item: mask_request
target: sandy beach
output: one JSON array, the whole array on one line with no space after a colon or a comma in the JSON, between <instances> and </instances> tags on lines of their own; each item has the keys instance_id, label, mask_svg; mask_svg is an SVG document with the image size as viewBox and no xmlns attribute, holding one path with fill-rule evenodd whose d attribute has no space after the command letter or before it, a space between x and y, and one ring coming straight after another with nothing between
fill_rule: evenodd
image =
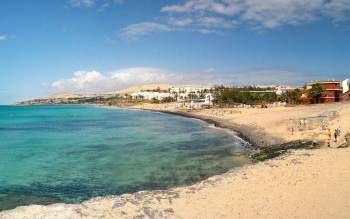
<instances>
[{"instance_id":1,"label":"sandy beach","mask_svg":"<svg viewBox=\"0 0 350 219\"><path fill-rule=\"evenodd\" d=\"M177 111L174 104L146 104L135 106L135 108L169 112L174 112L196 118L215 121L221 126L235 130L252 143L259 147L267 146L297 140L312 140L319 141L324 145L329 142L327 129L322 129L322 123L334 133L334 128L340 128L342 133L337 142L333 142L333 134L330 143L330 147L337 147L345 142L344 135L350 132L350 103L335 103L333 104L303 105L292 107L273 107L264 109L258 108L217 108L197 110L182 112ZM291 123L298 123L306 118L316 118L323 115L328 115L332 112L337 114L334 116L329 116L322 122L319 120L310 127L311 120L304 130L299 130L298 124L296 125ZM294 131L291 131L292 127L294 127Z\"/></svg>"},{"instance_id":2,"label":"sandy beach","mask_svg":"<svg viewBox=\"0 0 350 219\"><path fill-rule=\"evenodd\" d=\"M206 180L191 186L176 188L164 191L148 191L118 196L96 198L77 205L58 204L47 206L35 206L19 207L13 210L1 212L0 219L25 218L350 218L350 148L336 148L345 143L344 134L350 132L350 103L342 104L335 104L289 107L278 107L265 109L253 108L232 108L208 109L186 112L188 116L215 121L238 132L258 147L282 143L298 139L319 141L322 145L321 149L291 151L277 158L247 166L240 169L234 169L224 174L212 177ZM328 132L318 124L301 131L297 126L292 129L291 121L299 121L305 118L328 114L336 111L336 115L327 118L321 126L326 126L333 130L340 127L342 134L336 143L332 137L328 148ZM175 105L164 104L135 106L135 108L174 112Z\"/></svg>"},{"instance_id":3,"label":"sandy beach","mask_svg":"<svg viewBox=\"0 0 350 219\"><path fill-rule=\"evenodd\" d=\"M108 0L0 0L0 219L262 219L350 219L350 0Z\"/></svg>"}]
</instances>

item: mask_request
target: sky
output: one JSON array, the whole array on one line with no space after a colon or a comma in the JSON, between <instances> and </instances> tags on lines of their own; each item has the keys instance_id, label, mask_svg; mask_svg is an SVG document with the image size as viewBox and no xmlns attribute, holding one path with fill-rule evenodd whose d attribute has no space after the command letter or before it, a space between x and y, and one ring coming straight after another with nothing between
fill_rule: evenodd
<instances>
[{"instance_id":1,"label":"sky","mask_svg":"<svg viewBox=\"0 0 350 219\"><path fill-rule=\"evenodd\" d=\"M350 76L350 0L152 0L0 0L0 104L8 104L18 101L41 97L60 92L91 93L116 90L135 85L153 83L194 84L209 85L222 84L239 86L244 85L256 85L279 84L302 85L311 80L344 79Z\"/></svg>"}]
</instances>

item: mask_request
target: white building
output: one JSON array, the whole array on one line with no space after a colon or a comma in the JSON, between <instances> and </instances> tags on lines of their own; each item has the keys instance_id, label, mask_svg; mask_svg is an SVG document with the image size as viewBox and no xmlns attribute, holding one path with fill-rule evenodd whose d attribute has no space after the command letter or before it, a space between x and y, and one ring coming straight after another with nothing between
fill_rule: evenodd
<instances>
[{"instance_id":1,"label":"white building","mask_svg":"<svg viewBox=\"0 0 350 219\"><path fill-rule=\"evenodd\" d=\"M210 94L210 92L212 88L210 87L202 87L188 86L185 86L181 87L171 87L169 92L175 95L177 101L181 101L190 100L194 98L199 98L204 95Z\"/></svg>"},{"instance_id":2,"label":"white building","mask_svg":"<svg viewBox=\"0 0 350 219\"><path fill-rule=\"evenodd\" d=\"M161 101L162 100L169 97L174 98L177 102L191 101L196 99L198 102L204 102L201 104L209 105L209 102L212 102L212 96L210 92L212 88L208 87L207 87L182 86L184 87L171 87L168 92L145 91L131 93L132 98L135 99L149 100L156 99ZM204 101L199 101L200 100L206 100Z\"/></svg>"},{"instance_id":3,"label":"white building","mask_svg":"<svg viewBox=\"0 0 350 219\"><path fill-rule=\"evenodd\" d=\"M199 99L192 99L191 102L190 107L193 108L202 108L207 106L211 106L213 103L213 98L212 94L208 93L210 94L206 94L205 98Z\"/></svg>"},{"instance_id":4,"label":"white building","mask_svg":"<svg viewBox=\"0 0 350 219\"><path fill-rule=\"evenodd\" d=\"M132 93L131 95L133 99L138 99L151 100L153 99L162 100L168 97L174 98L175 97L174 94L170 93L152 92L135 92L137 93Z\"/></svg>"},{"instance_id":5,"label":"white building","mask_svg":"<svg viewBox=\"0 0 350 219\"><path fill-rule=\"evenodd\" d=\"M213 88L209 87L197 87L189 86L186 86L182 87L171 87L170 89L170 93L175 93L179 94L182 93L186 94L195 93L208 92Z\"/></svg>"}]
</instances>

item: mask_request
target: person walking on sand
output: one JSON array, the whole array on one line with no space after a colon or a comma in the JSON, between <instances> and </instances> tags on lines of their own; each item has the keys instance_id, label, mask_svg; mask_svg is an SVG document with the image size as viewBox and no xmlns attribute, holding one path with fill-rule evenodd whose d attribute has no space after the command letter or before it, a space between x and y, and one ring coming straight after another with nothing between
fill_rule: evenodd
<instances>
[{"instance_id":1,"label":"person walking on sand","mask_svg":"<svg viewBox=\"0 0 350 219\"><path fill-rule=\"evenodd\" d=\"M337 128L338 136L342 135L341 134L341 130L340 127Z\"/></svg>"},{"instance_id":2,"label":"person walking on sand","mask_svg":"<svg viewBox=\"0 0 350 219\"><path fill-rule=\"evenodd\" d=\"M334 131L334 136L335 138L334 142L338 142L337 141L338 136L340 136L340 128L336 128Z\"/></svg>"},{"instance_id":3,"label":"person walking on sand","mask_svg":"<svg viewBox=\"0 0 350 219\"><path fill-rule=\"evenodd\" d=\"M335 128L334 133L334 142L337 142L337 132Z\"/></svg>"},{"instance_id":4,"label":"person walking on sand","mask_svg":"<svg viewBox=\"0 0 350 219\"><path fill-rule=\"evenodd\" d=\"M331 138L332 136L331 130L332 129L328 128L328 147L330 147Z\"/></svg>"}]
</instances>

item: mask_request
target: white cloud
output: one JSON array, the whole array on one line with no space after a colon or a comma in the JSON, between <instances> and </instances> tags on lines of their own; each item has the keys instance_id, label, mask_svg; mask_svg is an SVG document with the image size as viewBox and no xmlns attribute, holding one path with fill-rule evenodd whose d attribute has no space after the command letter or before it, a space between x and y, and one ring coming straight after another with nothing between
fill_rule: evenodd
<instances>
[{"instance_id":1,"label":"white cloud","mask_svg":"<svg viewBox=\"0 0 350 219\"><path fill-rule=\"evenodd\" d=\"M69 0L68 3L70 6L75 7L92 7L95 3L98 0Z\"/></svg>"},{"instance_id":2,"label":"white cloud","mask_svg":"<svg viewBox=\"0 0 350 219\"><path fill-rule=\"evenodd\" d=\"M206 84L214 82L213 72L215 70L211 68L197 73L192 72L182 73L157 68L141 67L135 67L133 68L127 68L114 71L107 74L103 74L97 71L78 71L74 73L72 78L58 80L51 83L51 87L56 91L63 92L67 92L90 93L112 91L118 90L132 86L147 84L161 83L178 84Z\"/></svg>"},{"instance_id":3,"label":"white cloud","mask_svg":"<svg viewBox=\"0 0 350 219\"><path fill-rule=\"evenodd\" d=\"M194 23L193 19L189 18L180 18L170 17L168 23L169 21L170 26L171 25L182 27L188 26Z\"/></svg>"},{"instance_id":4,"label":"white cloud","mask_svg":"<svg viewBox=\"0 0 350 219\"><path fill-rule=\"evenodd\" d=\"M73 78L68 79L64 79L56 81L51 84L52 88L59 90L68 91L72 91L93 92L98 92L102 91L106 88L111 89L113 84L111 83L110 79L106 77L99 72L95 71L75 71L74 74Z\"/></svg>"},{"instance_id":5,"label":"white cloud","mask_svg":"<svg viewBox=\"0 0 350 219\"><path fill-rule=\"evenodd\" d=\"M172 17L168 18L167 23L149 22L144 22L140 23L132 24L120 30L119 34L122 39L137 39L143 36L149 35L154 33L179 31L184 32L196 32L204 34L214 33L218 33L224 30L232 29L237 25L236 21L225 19L221 17L215 16L200 16L202 17L190 18L178 18Z\"/></svg>"},{"instance_id":6,"label":"white cloud","mask_svg":"<svg viewBox=\"0 0 350 219\"><path fill-rule=\"evenodd\" d=\"M157 22L155 27L147 27L142 29L147 23L152 24L154 22L144 22L130 25L123 30L137 27L142 30L138 32L134 31L130 36L138 36L147 35L151 33L169 31L183 31L205 33L218 33L230 30L234 28L238 25L245 24L251 30L271 29L287 25L299 25L316 21L323 18L336 22L345 22L350 21L350 0L184 0L183 3L163 6L160 11L163 15L161 17L164 22Z\"/></svg>"},{"instance_id":7,"label":"white cloud","mask_svg":"<svg viewBox=\"0 0 350 219\"><path fill-rule=\"evenodd\" d=\"M284 25L292 24L293 25L305 23L312 21L318 18L320 9L323 7L324 0L286 0L282 1L272 0L261 1L257 0L247 0L245 2L244 9L241 13L240 18L245 21L251 22L259 26L267 28L273 28L278 27Z\"/></svg>"},{"instance_id":8,"label":"white cloud","mask_svg":"<svg viewBox=\"0 0 350 219\"><path fill-rule=\"evenodd\" d=\"M111 78L117 82L118 84L127 86L140 84L159 83L166 83L171 81L172 80L176 79L176 78L175 74L165 70L154 68L137 67L133 68L129 68L118 70L114 72L113 71L113 76Z\"/></svg>"},{"instance_id":9,"label":"white cloud","mask_svg":"<svg viewBox=\"0 0 350 219\"><path fill-rule=\"evenodd\" d=\"M68 5L72 7L85 7L90 8L95 6L98 7L98 11L101 12L107 8L114 4L123 4L125 0L68 0Z\"/></svg>"},{"instance_id":10,"label":"white cloud","mask_svg":"<svg viewBox=\"0 0 350 219\"><path fill-rule=\"evenodd\" d=\"M203 26L207 28L231 29L232 28L235 26L235 22L221 17L209 16L205 17L202 17L197 20L197 22L199 26Z\"/></svg>"},{"instance_id":11,"label":"white cloud","mask_svg":"<svg viewBox=\"0 0 350 219\"><path fill-rule=\"evenodd\" d=\"M191 15L196 14L204 14L209 15L214 14L222 16L225 16L225 19L231 19L233 18L238 21L243 21L250 22L263 27L272 28L287 24L297 24L309 22L317 18L321 9L325 7L326 0L246 0L189 0L182 4L166 6L161 9L161 12L182 14L186 13ZM340 1L338 0L332 0L330 2ZM346 0L339 0L344 1Z\"/></svg>"},{"instance_id":12,"label":"white cloud","mask_svg":"<svg viewBox=\"0 0 350 219\"><path fill-rule=\"evenodd\" d=\"M159 32L165 32L172 31L172 29L169 25L153 22L143 22L141 23L133 24L121 29L120 34L121 38L126 39L137 39L138 37L148 35L152 33Z\"/></svg>"},{"instance_id":13,"label":"white cloud","mask_svg":"<svg viewBox=\"0 0 350 219\"><path fill-rule=\"evenodd\" d=\"M9 37L5 35L0 35L0 41L5 41L9 39Z\"/></svg>"},{"instance_id":14,"label":"white cloud","mask_svg":"<svg viewBox=\"0 0 350 219\"><path fill-rule=\"evenodd\" d=\"M325 6L323 10L324 14L325 14L333 18L333 21L338 22L342 22L349 21L350 19L350 1L348 0L332 0L325 4Z\"/></svg>"},{"instance_id":15,"label":"white cloud","mask_svg":"<svg viewBox=\"0 0 350 219\"><path fill-rule=\"evenodd\" d=\"M121 69L110 73L105 75L97 71L78 71L74 73L72 78L59 80L52 83L50 86L56 90L63 91L86 92L96 92L111 91L126 88L126 87L144 84L159 83L169 83L177 80L176 74L170 72L165 70L154 68L137 67L131 68Z\"/></svg>"},{"instance_id":16,"label":"white cloud","mask_svg":"<svg viewBox=\"0 0 350 219\"><path fill-rule=\"evenodd\" d=\"M201 13L210 12L226 15L233 15L239 12L240 10L240 5L238 4L231 4L234 2L239 2L237 1L229 1L207 0L189 0L184 3L185 4L172 5L166 6L161 9L162 12L173 13L192 13L203 12Z\"/></svg>"}]
</instances>

